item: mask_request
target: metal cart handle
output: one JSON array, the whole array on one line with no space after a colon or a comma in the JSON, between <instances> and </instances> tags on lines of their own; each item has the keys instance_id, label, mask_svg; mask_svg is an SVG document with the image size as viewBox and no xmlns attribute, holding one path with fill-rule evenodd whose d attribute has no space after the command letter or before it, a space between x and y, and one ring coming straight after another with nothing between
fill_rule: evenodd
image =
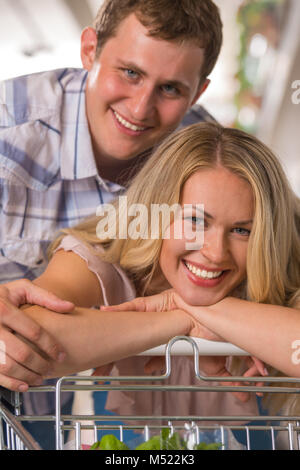
<instances>
[{"instance_id":1,"label":"metal cart handle","mask_svg":"<svg viewBox=\"0 0 300 470\"><path fill-rule=\"evenodd\" d=\"M184 339L179 339L177 336L176 341L172 346L171 355L184 356L189 356L193 355L193 348L191 344L188 340L189 338L193 340L196 344L199 350L200 355L207 356L247 356L251 355L247 352L230 343L224 342L211 341L199 338L192 337L194 338L187 337ZM162 356L166 355L165 354L167 345L162 345L157 347L150 349L138 355Z\"/></svg>"}]
</instances>

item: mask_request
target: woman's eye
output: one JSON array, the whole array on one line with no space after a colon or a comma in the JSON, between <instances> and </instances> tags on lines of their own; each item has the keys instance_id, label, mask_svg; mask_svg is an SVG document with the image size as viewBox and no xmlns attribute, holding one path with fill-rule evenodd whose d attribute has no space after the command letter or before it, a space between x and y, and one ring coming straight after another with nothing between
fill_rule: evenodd
<instances>
[{"instance_id":1,"label":"woman's eye","mask_svg":"<svg viewBox=\"0 0 300 470\"><path fill-rule=\"evenodd\" d=\"M243 236L250 236L251 230L239 227L233 229L235 232L236 233Z\"/></svg>"},{"instance_id":2,"label":"woman's eye","mask_svg":"<svg viewBox=\"0 0 300 470\"><path fill-rule=\"evenodd\" d=\"M195 216L187 216L189 217L185 217L185 221L186 220L192 223L193 224L198 226L203 224L204 222L203 223L203 218L202 218Z\"/></svg>"}]
</instances>

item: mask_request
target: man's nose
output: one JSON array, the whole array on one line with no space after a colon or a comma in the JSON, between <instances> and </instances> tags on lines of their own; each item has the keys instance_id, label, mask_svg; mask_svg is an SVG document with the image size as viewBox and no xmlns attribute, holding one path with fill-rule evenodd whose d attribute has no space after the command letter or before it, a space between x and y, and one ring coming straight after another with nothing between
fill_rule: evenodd
<instances>
[{"instance_id":1,"label":"man's nose","mask_svg":"<svg viewBox=\"0 0 300 470\"><path fill-rule=\"evenodd\" d=\"M204 244L201 253L212 263L216 265L220 265L221 264L228 259L228 255L229 251L227 240L225 238L224 233L220 231L221 232L217 232L211 233L205 232L204 237Z\"/></svg>"},{"instance_id":2,"label":"man's nose","mask_svg":"<svg viewBox=\"0 0 300 470\"><path fill-rule=\"evenodd\" d=\"M155 110L155 93L154 89L150 86L145 85L135 89L133 96L132 96L128 105L133 120L141 122L153 118Z\"/></svg>"}]
</instances>

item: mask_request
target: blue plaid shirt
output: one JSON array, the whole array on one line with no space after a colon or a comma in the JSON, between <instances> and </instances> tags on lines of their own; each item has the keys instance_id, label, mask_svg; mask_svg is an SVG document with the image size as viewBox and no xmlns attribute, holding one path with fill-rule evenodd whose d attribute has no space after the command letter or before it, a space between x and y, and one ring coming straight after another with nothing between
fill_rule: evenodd
<instances>
[{"instance_id":1,"label":"blue plaid shirt","mask_svg":"<svg viewBox=\"0 0 300 470\"><path fill-rule=\"evenodd\" d=\"M116 184L102 179L98 172L93 152L85 110L85 90L87 71L80 69L63 69L20 77L0 83L0 274L0 283L22 278L34 279L44 271L47 263L46 250L60 228L74 225L84 218L95 214L96 209L99 204L108 202L122 193L124 188ZM213 119L201 106L196 105L187 114L180 127L200 121L212 121ZM37 401L31 408L32 412L37 414L48 407L42 399L41 394L37 394Z\"/></svg>"},{"instance_id":2,"label":"blue plaid shirt","mask_svg":"<svg viewBox=\"0 0 300 470\"><path fill-rule=\"evenodd\" d=\"M46 250L50 242L60 228L77 224L82 219L95 213L97 207L100 203L108 202L123 190L119 185L102 180L98 173L93 153L85 110L85 87L87 72L80 70L61 70L48 73L41 73L6 81L0 85L0 193L1 197L0 222L0 283L24 277L32 279L41 274L46 265Z\"/></svg>"}]
</instances>

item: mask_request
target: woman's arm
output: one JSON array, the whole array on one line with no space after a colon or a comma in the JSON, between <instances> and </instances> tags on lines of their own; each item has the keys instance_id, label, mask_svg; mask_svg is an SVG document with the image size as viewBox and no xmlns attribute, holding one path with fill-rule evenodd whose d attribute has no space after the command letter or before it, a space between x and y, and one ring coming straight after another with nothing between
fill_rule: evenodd
<instances>
[{"instance_id":1,"label":"woman's arm","mask_svg":"<svg viewBox=\"0 0 300 470\"><path fill-rule=\"evenodd\" d=\"M166 343L176 335L188 335L193 321L189 316L180 310L175 310L168 312L103 312L95 309L75 308L73 312L66 315L57 314L40 307L35 306L26 309L26 313L59 341L66 353L66 357L63 363L52 362L53 370L47 374L47 377L55 377L66 375L96 367L127 357L132 356L151 348Z\"/></svg>"},{"instance_id":2,"label":"woman's arm","mask_svg":"<svg viewBox=\"0 0 300 470\"><path fill-rule=\"evenodd\" d=\"M66 252L61 250L56 253L50 262L46 270L34 283L42 287L64 299L73 302L76 306L72 313L65 315L59 314L38 306L24 306L24 311L58 341L66 353L66 357L63 363L52 362L53 370L47 374L47 377L55 377L72 373L98 366L139 353L148 349L165 343L174 336L188 334L194 323L191 317L182 311L176 310L163 313L141 312L104 312L91 308L85 308L101 304L103 300L99 281L96 275L88 269L86 262L79 256L72 252Z\"/></svg>"},{"instance_id":3,"label":"woman's arm","mask_svg":"<svg viewBox=\"0 0 300 470\"><path fill-rule=\"evenodd\" d=\"M288 376L300 377L300 362L296 360L295 347L298 340L298 351L300 344L300 312L298 309L266 304L260 304L231 297L228 297L214 305L207 307L191 307L185 308L194 318L230 342L245 350ZM298 356L300 360L300 354Z\"/></svg>"},{"instance_id":4,"label":"woman's arm","mask_svg":"<svg viewBox=\"0 0 300 470\"><path fill-rule=\"evenodd\" d=\"M189 313L194 319L216 335L233 344L247 351L251 355L256 357L285 374L289 376L300 377L300 309L265 304L261 304L230 297L224 299L212 306L190 306L173 290L168 290L157 295L144 298L138 298L117 306L106 307L102 309L108 311L112 309L120 311L132 310L143 311L151 310L156 311L179 308Z\"/></svg>"}]
</instances>

